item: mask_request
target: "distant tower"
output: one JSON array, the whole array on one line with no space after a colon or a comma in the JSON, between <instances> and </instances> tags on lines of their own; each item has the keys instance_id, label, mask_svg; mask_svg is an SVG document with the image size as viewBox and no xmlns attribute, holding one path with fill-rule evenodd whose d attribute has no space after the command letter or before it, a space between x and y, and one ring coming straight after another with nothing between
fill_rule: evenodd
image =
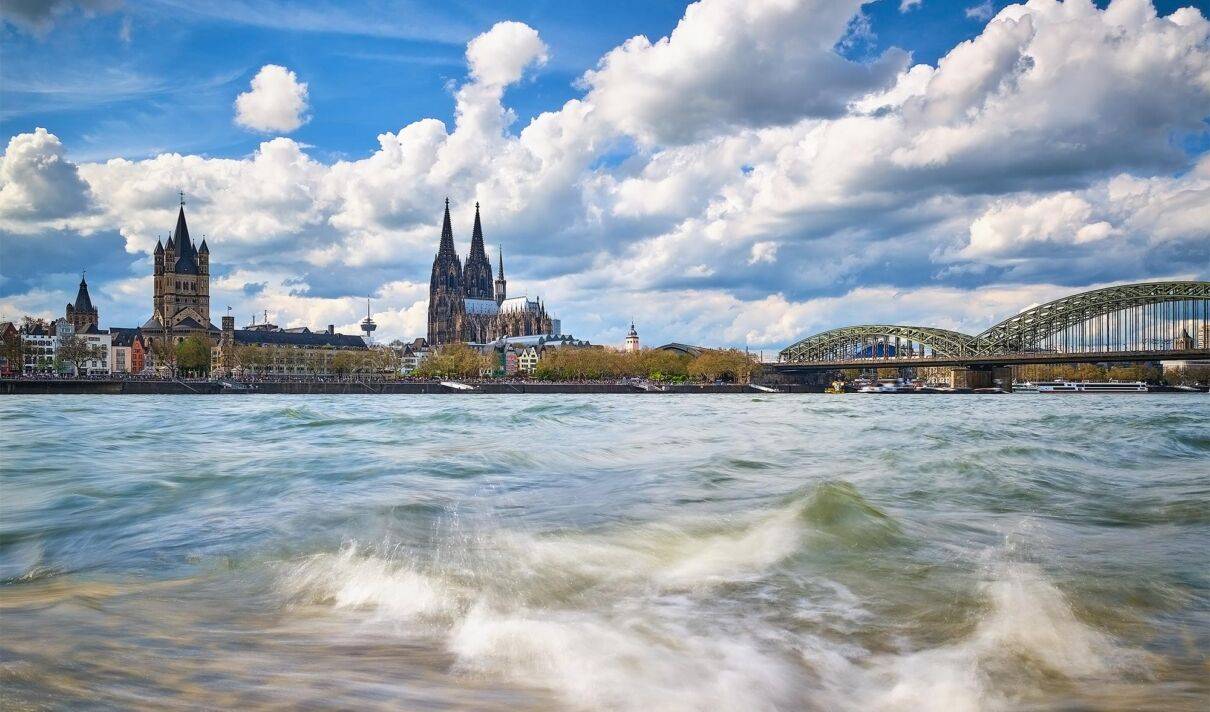
<instances>
[{"instance_id":1,"label":"distant tower","mask_svg":"<svg viewBox=\"0 0 1210 712\"><path fill-rule=\"evenodd\" d=\"M372 333L376 330L377 325L373 320L370 313L370 299L367 297L367 313L366 318L360 323L361 330L365 332L365 338L368 343L372 343Z\"/></svg>"},{"instance_id":2,"label":"distant tower","mask_svg":"<svg viewBox=\"0 0 1210 712\"><path fill-rule=\"evenodd\" d=\"M502 251L502 246L498 246L498 251L499 267L497 276L494 282L494 297L497 304L501 304L506 298L506 282L504 274Z\"/></svg>"},{"instance_id":3,"label":"distant tower","mask_svg":"<svg viewBox=\"0 0 1210 712\"><path fill-rule=\"evenodd\" d=\"M463 284L465 291L465 297L473 299L493 299L493 280L490 262L486 254L480 216L479 203L476 201L471 246L463 271Z\"/></svg>"},{"instance_id":4,"label":"distant tower","mask_svg":"<svg viewBox=\"0 0 1210 712\"><path fill-rule=\"evenodd\" d=\"M632 352L640 351L640 341L632 319L628 333L625 340L625 351Z\"/></svg>"},{"instance_id":5,"label":"distant tower","mask_svg":"<svg viewBox=\"0 0 1210 712\"><path fill-rule=\"evenodd\" d=\"M430 281L428 313L428 341L430 345L437 346L463 341L462 331L465 314L465 292L463 282L463 268L454 246L448 197L446 201L439 249L433 264Z\"/></svg>"},{"instance_id":6,"label":"distant tower","mask_svg":"<svg viewBox=\"0 0 1210 712\"><path fill-rule=\"evenodd\" d=\"M81 280L74 304L70 303L66 305L65 316L66 320L71 323L77 332L85 332L91 327L99 326L99 318L98 311L91 301L86 282L82 271Z\"/></svg>"}]
</instances>

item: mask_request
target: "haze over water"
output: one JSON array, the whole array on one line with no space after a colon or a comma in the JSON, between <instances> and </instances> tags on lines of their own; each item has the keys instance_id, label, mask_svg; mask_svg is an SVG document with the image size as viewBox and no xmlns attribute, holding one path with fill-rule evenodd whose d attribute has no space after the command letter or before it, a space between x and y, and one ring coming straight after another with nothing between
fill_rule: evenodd
<instances>
[{"instance_id":1,"label":"haze over water","mask_svg":"<svg viewBox=\"0 0 1210 712\"><path fill-rule=\"evenodd\" d=\"M1017 396L495 396L5 397L0 407L0 700L5 708L202 708L770 710L1204 709L1210 687L1210 399L1198 396Z\"/></svg>"}]
</instances>

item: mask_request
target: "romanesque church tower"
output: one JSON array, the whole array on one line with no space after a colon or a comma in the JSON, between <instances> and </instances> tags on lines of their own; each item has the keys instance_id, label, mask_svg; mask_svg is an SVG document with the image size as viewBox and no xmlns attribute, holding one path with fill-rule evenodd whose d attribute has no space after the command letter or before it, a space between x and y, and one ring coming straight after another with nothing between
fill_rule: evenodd
<instances>
[{"instance_id":1,"label":"romanesque church tower","mask_svg":"<svg viewBox=\"0 0 1210 712\"><path fill-rule=\"evenodd\" d=\"M454 245L448 199L447 197L439 250L434 260L430 282L428 322L428 342L432 345L441 345L461 341L465 309L465 296L462 265ZM489 265L489 284L491 278ZM472 260L468 258L468 266Z\"/></svg>"},{"instance_id":2,"label":"romanesque church tower","mask_svg":"<svg viewBox=\"0 0 1210 712\"><path fill-rule=\"evenodd\" d=\"M205 239L196 247L190 237L184 213L183 195L175 228L165 245L157 241L154 256L154 282L153 315L142 328L154 335L178 340L191 333L201 332L208 334L217 330L209 320L209 249Z\"/></svg>"}]
</instances>

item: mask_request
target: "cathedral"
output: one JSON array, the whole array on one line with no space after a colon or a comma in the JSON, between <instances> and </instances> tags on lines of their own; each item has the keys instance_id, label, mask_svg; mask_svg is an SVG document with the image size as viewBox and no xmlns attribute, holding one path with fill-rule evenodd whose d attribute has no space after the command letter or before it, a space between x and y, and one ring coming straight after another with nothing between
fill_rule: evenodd
<instances>
[{"instance_id":1,"label":"cathedral","mask_svg":"<svg viewBox=\"0 0 1210 712\"><path fill-rule=\"evenodd\" d=\"M216 335L218 330L210 320L209 297L209 249L204 238L199 246L195 246L189 235L184 213L183 195L175 229L165 245L158 241L154 253L154 292L152 317L140 327L149 337L178 342L191 334Z\"/></svg>"},{"instance_id":2,"label":"cathedral","mask_svg":"<svg viewBox=\"0 0 1210 712\"><path fill-rule=\"evenodd\" d=\"M457 342L471 342L484 343L507 337L553 334L559 331L558 320L552 319L540 300L531 300L524 296L508 298L501 251L499 255L499 269L495 276L485 250L478 202L476 204L470 251L464 266L455 249L447 197L439 249L433 263L430 284L428 322L428 343L435 346Z\"/></svg>"}]
</instances>

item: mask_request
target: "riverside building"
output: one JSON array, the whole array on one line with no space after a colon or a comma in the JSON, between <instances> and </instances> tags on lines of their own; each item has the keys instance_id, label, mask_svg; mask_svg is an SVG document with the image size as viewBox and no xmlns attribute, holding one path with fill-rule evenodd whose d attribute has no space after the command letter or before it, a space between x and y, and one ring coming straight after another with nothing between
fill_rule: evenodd
<instances>
[{"instance_id":1,"label":"riverside building","mask_svg":"<svg viewBox=\"0 0 1210 712\"><path fill-rule=\"evenodd\" d=\"M558 320L551 317L540 299L530 299L525 296L508 298L501 250L498 254L498 271L494 274L485 250L479 206L476 202L470 250L464 265L458 255L454 243L448 199L447 198L439 247L433 263L430 282L427 342L434 347L457 342L491 342L503 337L546 335L558 334L560 330Z\"/></svg>"}]
</instances>

